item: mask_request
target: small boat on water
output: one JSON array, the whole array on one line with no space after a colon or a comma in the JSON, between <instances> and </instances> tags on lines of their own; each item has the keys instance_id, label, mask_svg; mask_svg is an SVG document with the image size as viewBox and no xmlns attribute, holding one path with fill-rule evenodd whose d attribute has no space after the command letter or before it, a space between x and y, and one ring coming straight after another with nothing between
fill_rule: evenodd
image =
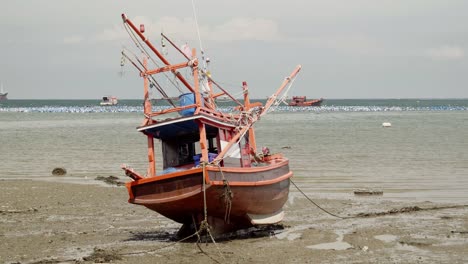
<instances>
[{"instance_id":1,"label":"small boat on water","mask_svg":"<svg viewBox=\"0 0 468 264\"><path fill-rule=\"evenodd\" d=\"M173 64L154 46L144 34L144 26L137 27L123 13L122 17L125 27L137 37L135 45L141 47L142 42L152 51L141 58L128 51L122 51L122 55L136 68L143 79L144 109L144 118L142 124L136 129L147 138L148 169L143 173L139 173L127 165L121 165L126 175L131 178L131 182L126 183L130 203L141 205L177 222L182 224L179 235L202 230L218 234L259 225L275 224L281 221L284 215L282 208L288 198L290 181L293 174L289 167L289 160L280 153L272 153L267 147L257 150L256 137L253 125L263 116L268 113L273 104L280 104L279 97L292 82L301 69L300 65L286 78L275 93L264 104L250 102L247 82L242 82L243 104L212 79L207 68L207 61L199 60L194 49L183 52L165 35L161 34L162 38L170 43L182 59L181 63ZM154 113L149 95L151 87L157 89L162 98L167 98L170 107ZM230 98L237 106L233 111L228 113L218 110L215 99L222 96ZM156 77L164 78L168 72L181 86L162 87ZM177 103L173 102L167 94L165 89L185 89L180 95ZM191 74L182 76L178 70L188 68ZM156 153L155 140L159 140L161 148L159 154Z\"/></svg>"},{"instance_id":2,"label":"small boat on water","mask_svg":"<svg viewBox=\"0 0 468 264\"><path fill-rule=\"evenodd\" d=\"M293 96L291 100L288 105L291 106L319 106L321 105L323 100L322 98L318 99L315 99L307 101L306 96Z\"/></svg>"},{"instance_id":3,"label":"small boat on water","mask_svg":"<svg viewBox=\"0 0 468 264\"><path fill-rule=\"evenodd\" d=\"M101 106L111 106L116 105L118 104L118 100L117 97L113 96L104 96L102 99L102 101L100 103Z\"/></svg>"},{"instance_id":4,"label":"small boat on water","mask_svg":"<svg viewBox=\"0 0 468 264\"><path fill-rule=\"evenodd\" d=\"M4 92L3 87L3 83L1 83L0 86L1 86L0 89L0 100L8 100L7 96L8 94L8 92Z\"/></svg>"}]
</instances>

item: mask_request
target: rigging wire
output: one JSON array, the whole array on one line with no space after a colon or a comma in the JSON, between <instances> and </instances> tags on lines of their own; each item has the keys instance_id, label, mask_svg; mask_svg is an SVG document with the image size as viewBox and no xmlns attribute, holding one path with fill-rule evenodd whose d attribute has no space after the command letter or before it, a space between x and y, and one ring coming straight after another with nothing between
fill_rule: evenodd
<instances>
[{"instance_id":1,"label":"rigging wire","mask_svg":"<svg viewBox=\"0 0 468 264\"><path fill-rule=\"evenodd\" d=\"M154 76L148 76L150 79L151 80L155 83L152 84L157 86L156 87L158 90L162 95L167 97L167 95L160 85L157 82L153 77ZM128 50L126 51L130 53L131 53L143 69L145 68L144 64L141 61L132 51ZM125 54L126 56L125 51L126 49L122 51L122 54ZM139 68L137 69L141 72L145 72ZM125 57L130 60L132 60L127 56Z\"/></svg>"},{"instance_id":2,"label":"rigging wire","mask_svg":"<svg viewBox=\"0 0 468 264\"><path fill-rule=\"evenodd\" d=\"M287 88L286 89L279 98L275 98L275 102L274 102L272 107L267 111L267 113L275 111L276 108L282 103L286 103L286 99L289 91L293 85L293 84L296 79L298 75L295 75L290 81Z\"/></svg>"},{"instance_id":3,"label":"rigging wire","mask_svg":"<svg viewBox=\"0 0 468 264\"><path fill-rule=\"evenodd\" d=\"M148 78L148 79L150 82L150 87L154 87L160 92L164 99L166 99L173 107L177 107L175 105L170 98L165 92L163 88L161 86L156 80L153 76L149 75ZM144 72L144 66L143 64L135 54L128 50L127 51L131 53L142 67L143 67L143 69L142 69L130 58L128 56L125 52L125 50L123 50L122 53L122 55L130 61L140 73L143 73Z\"/></svg>"},{"instance_id":4,"label":"rigging wire","mask_svg":"<svg viewBox=\"0 0 468 264\"><path fill-rule=\"evenodd\" d=\"M124 26L127 32L134 43L138 49L150 59L157 67L161 67L159 63L158 64L144 47L133 31L130 30L128 25L125 23L124 22ZM178 91L179 91L181 95L183 92L177 82L175 84L174 82L164 71L163 73L164 75ZM168 98L168 96L164 96L167 98Z\"/></svg>"}]
</instances>

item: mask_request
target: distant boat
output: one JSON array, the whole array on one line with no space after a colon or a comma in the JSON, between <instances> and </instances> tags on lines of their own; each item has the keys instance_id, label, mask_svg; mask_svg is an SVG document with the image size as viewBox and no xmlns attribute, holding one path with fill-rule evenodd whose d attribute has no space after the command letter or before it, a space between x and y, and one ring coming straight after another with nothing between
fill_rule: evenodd
<instances>
[{"instance_id":1,"label":"distant boat","mask_svg":"<svg viewBox=\"0 0 468 264\"><path fill-rule=\"evenodd\" d=\"M118 103L118 101L116 97L114 96L104 96L102 99L102 101L100 103L101 106L110 106L117 105Z\"/></svg>"},{"instance_id":2,"label":"distant boat","mask_svg":"<svg viewBox=\"0 0 468 264\"><path fill-rule=\"evenodd\" d=\"M8 92L4 92L3 87L3 83L1 84L0 93L0 100L8 100L7 96L8 94Z\"/></svg>"},{"instance_id":3,"label":"distant boat","mask_svg":"<svg viewBox=\"0 0 468 264\"><path fill-rule=\"evenodd\" d=\"M219 103L220 102L231 102L232 100L229 96L225 95L221 96L220 96L216 98L215 97L215 101Z\"/></svg>"},{"instance_id":4,"label":"distant boat","mask_svg":"<svg viewBox=\"0 0 468 264\"><path fill-rule=\"evenodd\" d=\"M291 106L320 106L323 100L322 98L318 99L315 99L307 101L306 96L293 96L291 101L290 101L288 105Z\"/></svg>"}]
</instances>

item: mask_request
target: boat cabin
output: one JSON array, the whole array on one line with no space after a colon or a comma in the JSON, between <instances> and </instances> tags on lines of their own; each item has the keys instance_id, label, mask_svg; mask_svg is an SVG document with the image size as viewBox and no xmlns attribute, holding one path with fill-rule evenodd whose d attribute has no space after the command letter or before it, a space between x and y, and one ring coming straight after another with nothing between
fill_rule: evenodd
<instances>
[{"instance_id":1,"label":"boat cabin","mask_svg":"<svg viewBox=\"0 0 468 264\"><path fill-rule=\"evenodd\" d=\"M118 101L117 97L113 96L103 96L102 98L102 102L101 100L100 105L104 106L117 105Z\"/></svg>"},{"instance_id":2,"label":"boat cabin","mask_svg":"<svg viewBox=\"0 0 468 264\"><path fill-rule=\"evenodd\" d=\"M235 126L229 123L225 123L202 114L185 116L165 120L152 125L141 127L138 130L149 136L160 140L162 154L163 172L157 174L163 174L179 170L188 169L199 166L202 162L202 143L200 141L200 132L198 122L205 123L205 128L206 140L208 155L208 162L212 162L231 139L235 131ZM250 146L248 142L248 134L238 144L234 145L224 159L220 161L219 166L240 167L251 167ZM215 125L206 123L215 123Z\"/></svg>"},{"instance_id":3,"label":"boat cabin","mask_svg":"<svg viewBox=\"0 0 468 264\"><path fill-rule=\"evenodd\" d=\"M292 103L297 104L301 104L305 102L306 102L306 96L293 96L292 99Z\"/></svg>"}]
</instances>

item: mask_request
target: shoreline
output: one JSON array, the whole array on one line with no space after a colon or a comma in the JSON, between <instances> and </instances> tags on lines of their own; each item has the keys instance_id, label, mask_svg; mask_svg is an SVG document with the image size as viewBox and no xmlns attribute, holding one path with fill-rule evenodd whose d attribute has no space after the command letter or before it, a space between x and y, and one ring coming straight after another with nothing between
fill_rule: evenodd
<instances>
[{"instance_id":1,"label":"shoreline","mask_svg":"<svg viewBox=\"0 0 468 264\"><path fill-rule=\"evenodd\" d=\"M468 261L465 251L468 244L468 206L450 207L455 204L420 202L396 202L370 197L366 199L315 199L319 204L341 216L350 216L371 213L357 218L339 219L326 214L313 205L292 187L285 209L285 218L281 225L268 230L252 229L213 243L201 243L191 242L175 243L175 235L180 225L143 207L127 203L127 192L123 186L104 186L100 184L82 184L29 180L0 180L0 197L2 201L0 209L0 234L1 238L0 263L92 263L101 261L115 263L253 263L257 262L280 263L418 263L464 263Z\"/></svg>"}]
</instances>

